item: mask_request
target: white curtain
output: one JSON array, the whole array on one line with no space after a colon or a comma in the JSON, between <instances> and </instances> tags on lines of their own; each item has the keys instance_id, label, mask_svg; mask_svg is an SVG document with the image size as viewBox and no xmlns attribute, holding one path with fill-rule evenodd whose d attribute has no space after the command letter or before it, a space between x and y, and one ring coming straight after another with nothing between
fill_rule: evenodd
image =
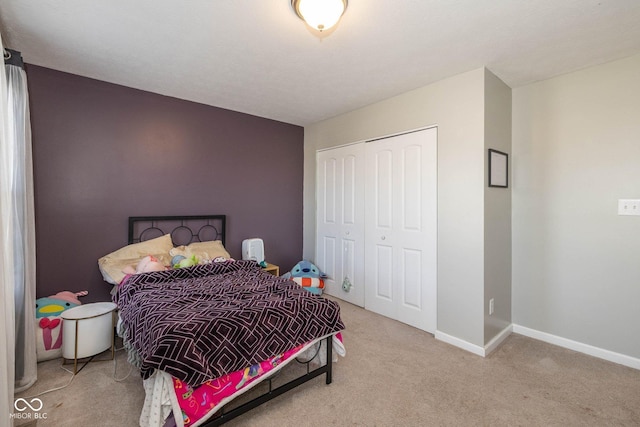
<instances>
[{"instance_id":1,"label":"white curtain","mask_svg":"<svg viewBox=\"0 0 640 427\"><path fill-rule=\"evenodd\" d=\"M13 65L5 65L7 82L9 143L13 146L13 159L14 169L12 186L13 228L10 232L13 238L13 250L14 284L16 348L15 353L15 392L21 391L29 387L36 381L37 367L35 328L35 288L36 284L35 271L35 224L32 155L31 130L26 73L21 67Z\"/></svg>"},{"instance_id":2,"label":"white curtain","mask_svg":"<svg viewBox=\"0 0 640 427\"><path fill-rule=\"evenodd\" d=\"M12 252L13 243L9 238L11 211L10 202L10 178L12 169L10 162L11 152L9 144L7 85L4 67L1 67L0 72L0 246L0 303L1 307L0 322L0 414L11 414L13 410L15 359L15 338L14 291L12 286L14 279L9 250ZM0 425L7 425L10 420L4 415L0 421ZM0 38L0 48L4 49Z\"/></svg>"},{"instance_id":3,"label":"white curtain","mask_svg":"<svg viewBox=\"0 0 640 427\"><path fill-rule=\"evenodd\" d=\"M0 153L0 206L2 213L1 231L2 243L2 289L0 293L5 314L3 319L4 327L0 327L0 343L7 343L5 352L0 359L2 374L7 380L0 383L10 385L10 390L6 391L9 405L13 406L13 393L29 388L37 380L37 369L35 341L35 229L31 133L26 75L21 67L13 65L5 65L0 78L2 86L2 94L0 110L1 115L2 137Z\"/></svg>"}]
</instances>

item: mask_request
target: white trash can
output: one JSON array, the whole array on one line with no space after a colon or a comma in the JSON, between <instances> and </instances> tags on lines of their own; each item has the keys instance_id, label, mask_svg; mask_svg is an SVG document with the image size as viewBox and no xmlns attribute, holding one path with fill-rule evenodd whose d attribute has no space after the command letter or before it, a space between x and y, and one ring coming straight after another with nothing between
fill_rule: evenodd
<instances>
[{"instance_id":1,"label":"white trash can","mask_svg":"<svg viewBox=\"0 0 640 427\"><path fill-rule=\"evenodd\" d=\"M77 371L77 361L100 353L111 348L113 359L114 331L114 312L117 306L111 302L101 302L81 305L65 311L60 315L63 320L63 348L62 353L63 359L74 360L74 375Z\"/></svg>"}]
</instances>

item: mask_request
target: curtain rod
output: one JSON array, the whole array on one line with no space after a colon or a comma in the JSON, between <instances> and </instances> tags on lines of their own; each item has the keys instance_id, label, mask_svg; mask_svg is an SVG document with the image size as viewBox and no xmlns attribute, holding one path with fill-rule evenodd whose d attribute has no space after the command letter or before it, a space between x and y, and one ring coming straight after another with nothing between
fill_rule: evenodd
<instances>
[{"instance_id":1,"label":"curtain rod","mask_svg":"<svg viewBox=\"0 0 640 427\"><path fill-rule=\"evenodd\" d=\"M19 67L24 68L23 58L22 60L21 52L6 48L4 48L4 61L5 65L14 65Z\"/></svg>"}]
</instances>

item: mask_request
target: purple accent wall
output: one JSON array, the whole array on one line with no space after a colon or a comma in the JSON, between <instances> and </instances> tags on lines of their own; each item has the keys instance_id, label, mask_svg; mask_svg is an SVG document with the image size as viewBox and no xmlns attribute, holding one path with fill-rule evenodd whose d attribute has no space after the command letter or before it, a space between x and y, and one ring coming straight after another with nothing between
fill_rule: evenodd
<instances>
[{"instance_id":1,"label":"purple accent wall","mask_svg":"<svg viewBox=\"0 0 640 427\"><path fill-rule=\"evenodd\" d=\"M281 273L288 271L302 256L303 172L303 128L293 125L138 90L28 64L27 69L32 122L35 190L37 257L37 297L44 297L62 290L90 290L84 302L109 300L110 285L103 281L97 266L97 258L127 244L127 220L129 216L227 214L227 248L233 257L241 258L241 240L252 237L263 237L267 260L281 266Z\"/></svg>"}]
</instances>

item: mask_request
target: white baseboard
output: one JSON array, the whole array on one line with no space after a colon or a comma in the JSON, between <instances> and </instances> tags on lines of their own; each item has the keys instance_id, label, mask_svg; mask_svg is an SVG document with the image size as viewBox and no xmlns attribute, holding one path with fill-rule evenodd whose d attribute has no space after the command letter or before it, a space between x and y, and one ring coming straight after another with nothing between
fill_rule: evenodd
<instances>
[{"instance_id":1,"label":"white baseboard","mask_svg":"<svg viewBox=\"0 0 640 427\"><path fill-rule=\"evenodd\" d=\"M488 343L484 347L485 352L484 356L488 355L496 349L513 331L513 326L514 325L510 324L506 327L499 333Z\"/></svg>"},{"instance_id":2,"label":"white baseboard","mask_svg":"<svg viewBox=\"0 0 640 427\"><path fill-rule=\"evenodd\" d=\"M484 357L484 348L468 342L456 337L447 334L440 331L436 331L434 335L436 339L447 343L477 355Z\"/></svg>"},{"instance_id":3,"label":"white baseboard","mask_svg":"<svg viewBox=\"0 0 640 427\"><path fill-rule=\"evenodd\" d=\"M640 369L640 359L629 356L575 341L543 332L515 324L513 326L513 332L535 339L565 348L589 355L636 369Z\"/></svg>"},{"instance_id":4,"label":"white baseboard","mask_svg":"<svg viewBox=\"0 0 640 427\"><path fill-rule=\"evenodd\" d=\"M455 346L484 358L497 348L512 332L512 325L510 324L505 328L484 347L473 344L459 338L447 334L437 330L435 334L434 333L435 338L439 340Z\"/></svg>"},{"instance_id":5,"label":"white baseboard","mask_svg":"<svg viewBox=\"0 0 640 427\"><path fill-rule=\"evenodd\" d=\"M435 338L442 341L482 357L487 356L499 346L512 332L555 345L605 360L632 368L640 370L640 358L636 358L568 339L515 324L511 324L504 329L486 345L482 347L468 342L440 331L436 331Z\"/></svg>"}]
</instances>

